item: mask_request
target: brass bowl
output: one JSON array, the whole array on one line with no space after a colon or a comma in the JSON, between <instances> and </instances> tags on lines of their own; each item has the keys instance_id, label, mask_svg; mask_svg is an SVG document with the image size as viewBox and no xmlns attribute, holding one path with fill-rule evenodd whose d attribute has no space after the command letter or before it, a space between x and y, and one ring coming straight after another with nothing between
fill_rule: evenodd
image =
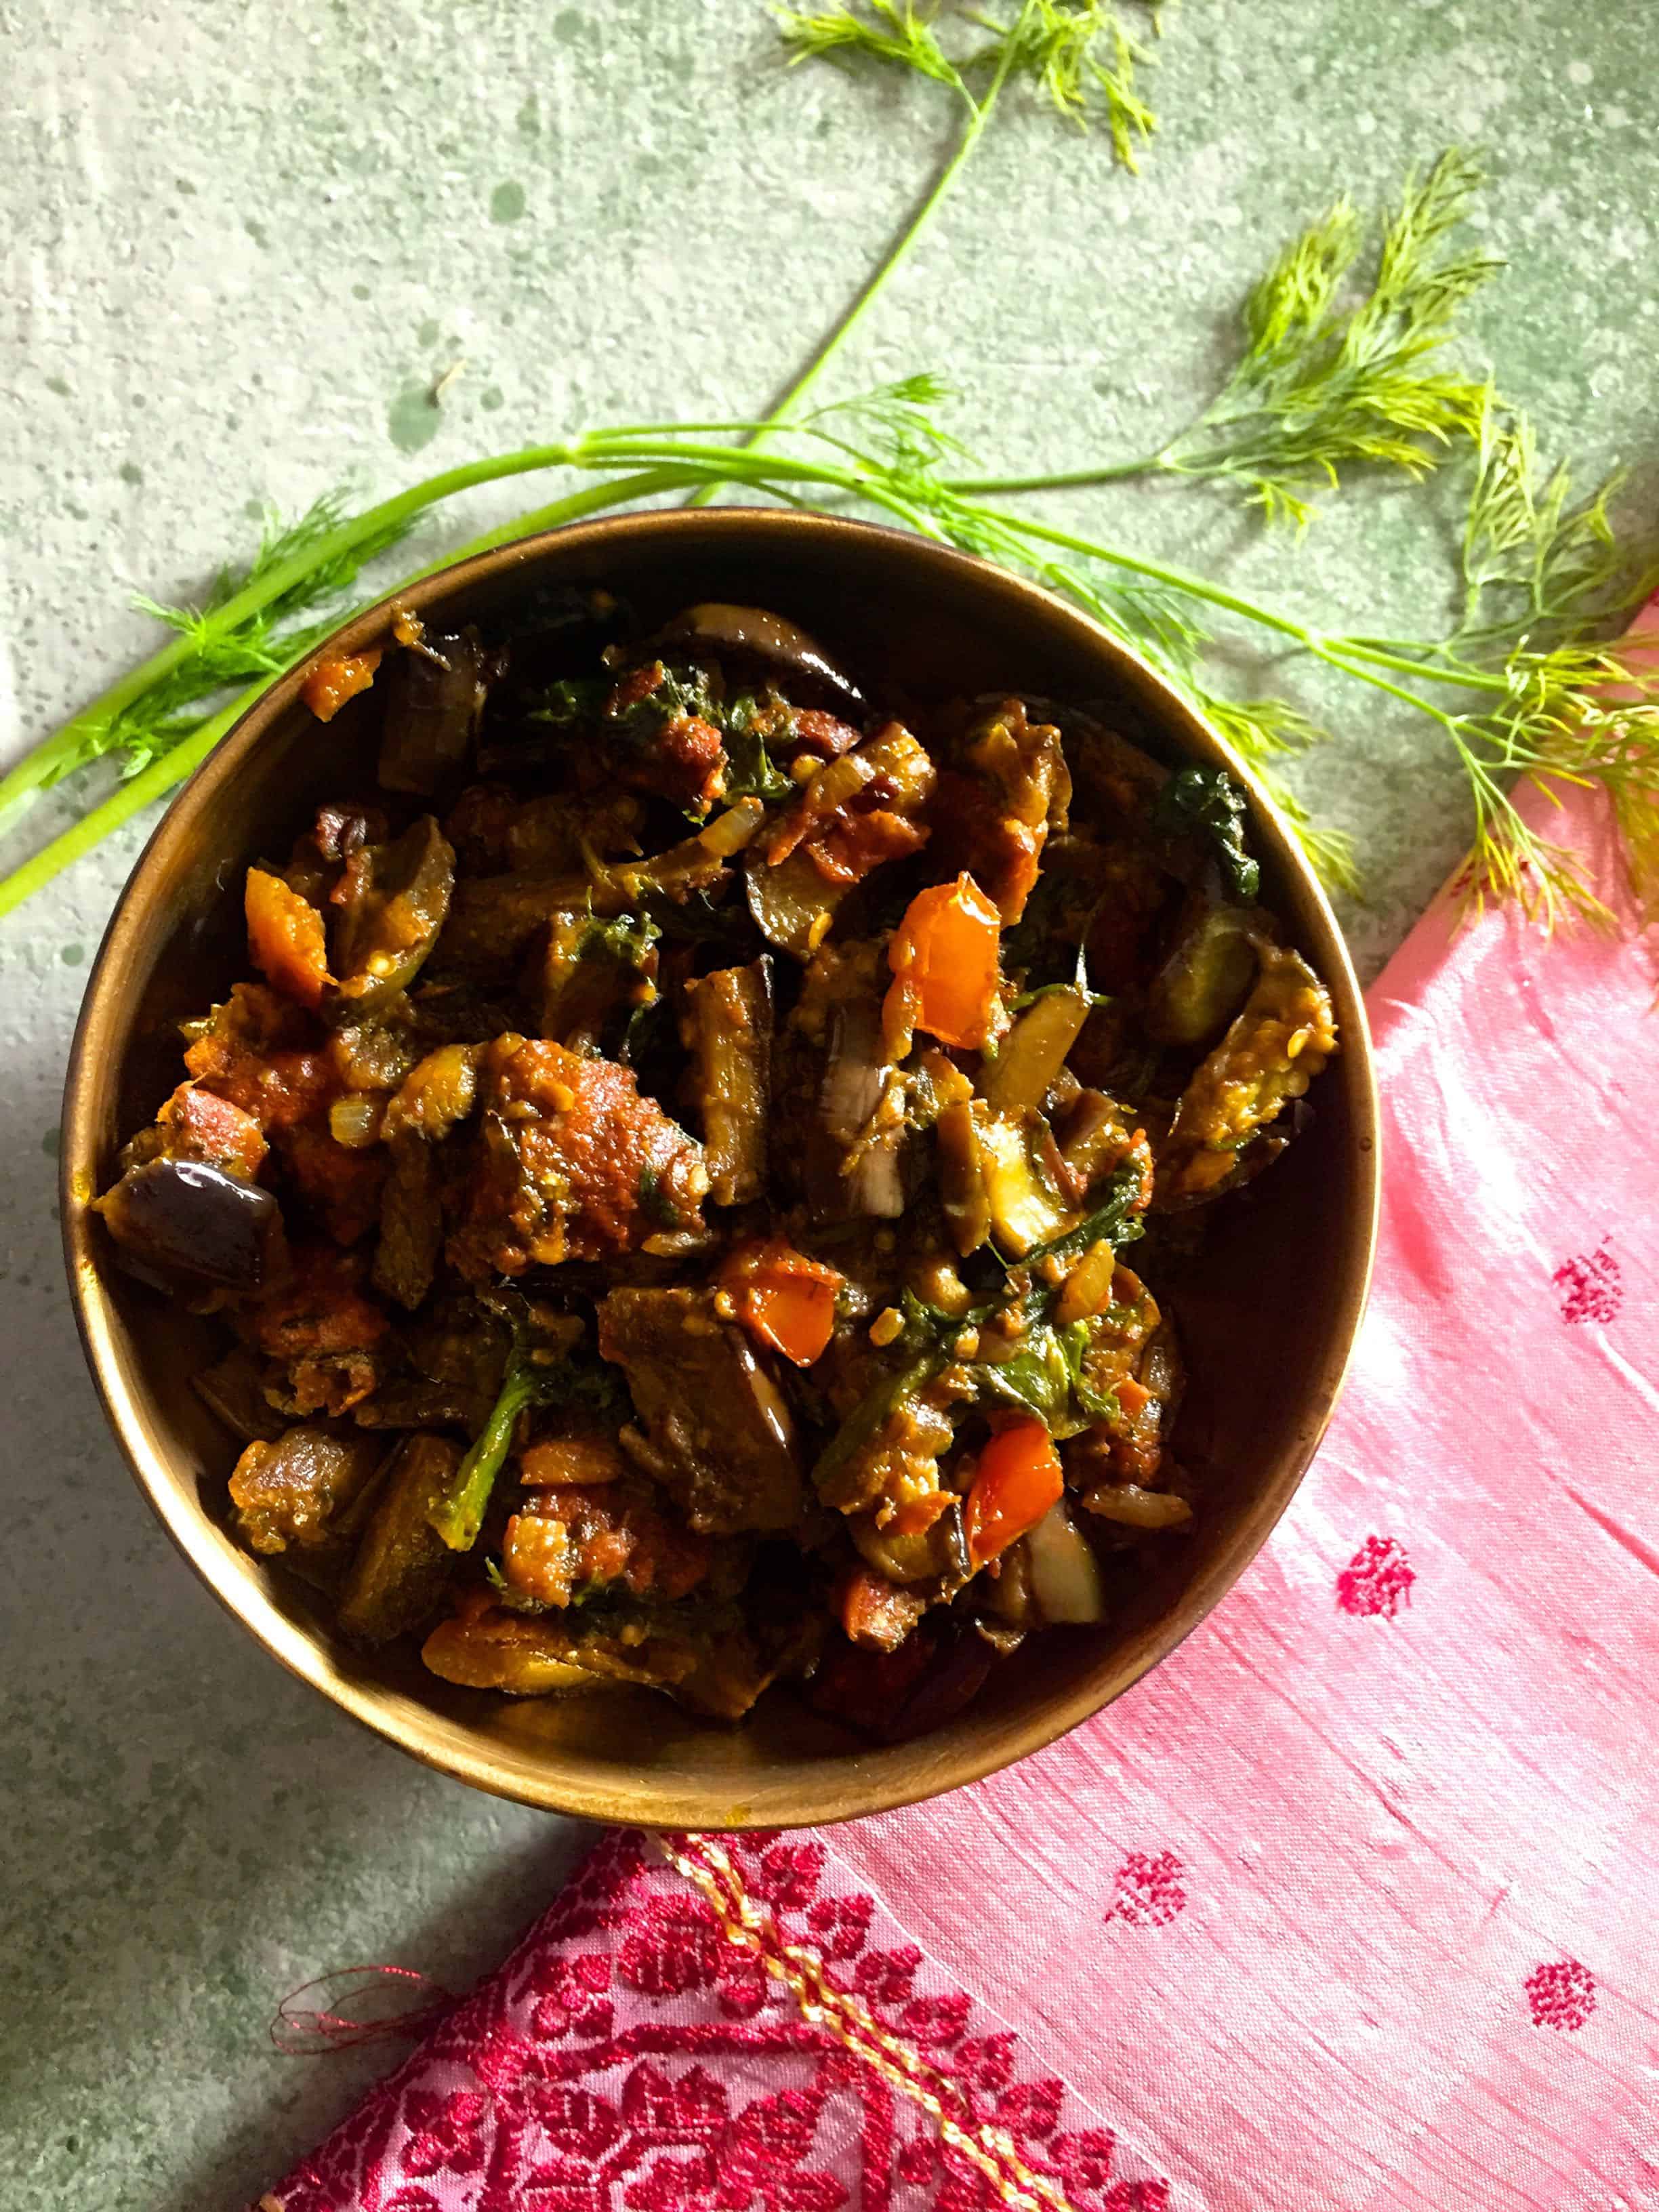
<instances>
[{"instance_id":1,"label":"brass bowl","mask_svg":"<svg viewBox=\"0 0 1659 2212\"><path fill-rule=\"evenodd\" d=\"M1192 1630L1240 1576L1287 1504L1330 1417L1364 1304L1377 1208L1376 1103L1365 1012L1341 934L1304 858L1256 791L1251 827L1268 902L1331 987L1345 1048L1316 1087L1314 1126L1214 1228L1197 1291L1176 1301L1192 1373L1182 1445L1211 1484L1193 1537L1156 1553L1142 1588L1113 1625L1034 1638L964 1714L923 1739L878 1747L810 1712L791 1691L773 1690L739 1726L708 1725L650 1692L619 1687L567 1702L526 1701L451 1686L426 1674L413 1650L365 1656L335 1634L325 1604L296 1579L243 1552L222 1527L225 1481L237 1448L191 1391L190 1376L214 1356L216 1332L117 1272L89 1199L108 1183L118 1144L149 1120L179 1076L177 1026L247 972L240 890L244 865L286 844L320 799L372 782L374 709L361 700L325 727L303 706L295 671L250 711L184 788L151 839L115 910L91 975L70 1064L62 1133L62 1215L70 1285L87 1355L110 1419L138 1483L175 1542L214 1593L272 1655L356 1718L428 1765L506 1798L596 1820L669 1827L793 1826L872 1814L974 1781L1046 1745L1123 1693ZM648 513L554 531L436 573L398 594L399 603L445 623L507 610L544 584L603 584L657 618L693 599L762 603L798 619L878 684L886 674L942 696L1001 687L1111 704L1117 726L1164 757L1220 763L1249 787L1249 775L1193 709L1103 629L1044 591L913 535L826 518L758 509ZM388 638L389 602L347 623L326 649L360 652Z\"/></svg>"}]
</instances>

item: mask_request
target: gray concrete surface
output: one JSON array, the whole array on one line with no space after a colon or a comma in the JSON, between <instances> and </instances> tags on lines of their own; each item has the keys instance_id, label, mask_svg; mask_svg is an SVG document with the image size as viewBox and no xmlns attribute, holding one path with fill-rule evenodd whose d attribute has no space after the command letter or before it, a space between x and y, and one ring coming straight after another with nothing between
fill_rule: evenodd
<instances>
[{"instance_id":1,"label":"gray concrete surface","mask_svg":"<svg viewBox=\"0 0 1659 2212\"><path fill-rule=\"evenodd\" d=\"M261 501L293 511L344 477L378 494L429 468L605 420L749 412L780 383L886 241L931 172L945 121L933 92L781 69L763 10L748 0L630 0L541 9L518 0L69 1L53 10L0 0L6 155L0 183L0 761L46 732L147 646L132 591L187 599L249 536ZM384 2055L304 2062L276 2056L264 2033L276 1996L325 1966L388 1958L465 1980L546 1899L578 1838L568 1826L470 1795L367 1738L264 1659L176 1561L124 1474L80 1364L58 1261L52 1164L63 1061L88 959L146 825L137 823L0 929L0 1343L5 1356L0 1774L0 2197L11 2212L234 2204L257 2192L344 2106ZM846 364L848 384L928 366L963 387L958 428L989 457L1030 466L1154 444L1206 386L1241 289L1281 235L1340 188L1372 201L1451 139L1484 143L1495 172L1486 222L1514 265L1475 315L1476 337L1555 448L1654 480L1655 220L1659 111L1644 1L1189 0L1170 14L1156 92L1165 125L1139 180L1035 112L1012 112ZM1378 629L1432 619L1445 574L1431 517L1407 495L1370 487L1338 503L1297 549L1190 491L1101 494L1057 510ZM1357 951L1373 970L1453 860L1465 833L1456 775L1419 733L1360 703L1302 783L1359 842L1370 902L1348 915ZM528 502L507 488L427 533L423 556ZM424 395L459 361L441 409Z\"/></svg>"}]
</instances>

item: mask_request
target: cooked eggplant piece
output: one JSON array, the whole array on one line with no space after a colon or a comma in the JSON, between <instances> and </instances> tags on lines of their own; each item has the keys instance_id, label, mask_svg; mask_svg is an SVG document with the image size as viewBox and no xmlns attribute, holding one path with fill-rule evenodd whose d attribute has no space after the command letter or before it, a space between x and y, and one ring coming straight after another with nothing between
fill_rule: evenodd
<instances>
[{"instance_id":1,"label":"cooked eggplant piece","mask_svg":"<svg viewBox=\"0 0 1659 2212\"><path fill-rule=\"evenodd\" d=\"M1249 1149L1269 1140L1265 1134L1287 1103L1303 1096L1337 1047L1330 994L1296 951L1259 939L1257 981L1243 1009L1182 1093L1169 1134L1158 1153L1154 1204L1165 1208L1212 1200L1249 1173Z\"/></svg>"},{"instance_id":2,"label":"cooked eggplant piece","mask_svg":"<svg viewBox=\"0 0 1659 2212\"><path fill-rule=\"evenodd\" d=\"M813 1467L813 1481L822 1502L848 1516L875 1505L934 1494L939 1488L939 1463L953 1442L954 1428L949 1415L927 1395L934 1363L924 1358L897 1371L880 1373L848 1414Z\"/></svg>"},{"instance_id":3,"label":"cooked eggplant piece","mask_svg":"<svg viewBox=\"0 0 1659 2212\"><path fill-rule=\"evenodd\" d=\"M684 1041L692 1055L691 1082L699 1106L711 1199L725 1207L748 1203L761 1196L766 1172L766 1124L769 1099L772 1007L770 960L764 957L744 968L719 969L686 984Z\"/></svg>"},{"instance_id":4,"label":"cooked eggplant piece","mask_svg":"<svg viewBox=\"0 0 1659 2212\"><path fill-rule=\"evenodd\" d=\"M458 1384L410 1376L396 1376L383 1382L351 1409L350 1418L356 1426L372 1431L451 1427L473 1434L488 1419L494 1400L493 1391L472 1392Z\"/></svg>"},{"instance_id":5,"label":"cooked eggplant piece","mask_svg":"<svg viewBox=\"0 0 1659 2212\"><path fill-rule=\"evenodd\" d=\"M855 715L863 711L865 697L854 682L805 631L785 618L763 609L708 601L687 608L665 625L655 641L661 646L689 648L694 655L759 670L779 681L789 681L792 693L802 684L830 699L839 710Z\"/></svg>"},{"instance_id":6,"label":"cooked eggplant piece","mask_svg":"<svg viewBox=\"0 0 1659 2212\"><path fill-rule=\"evenodd\" d=\"M800 1520L804 1498L792 1416L774 1378L740 1330L719 1318L712 1293L681 1289L617 1288L599 1306L599 1352L623 1367L646 1435L649 1468L682 1510L693 1530L718 1534L785 1529Z\"/></svg>"},{"instance_id":7,"label":"cooked eggplant piece","mask_svg":"<svg viewBox=\"0 0 1659 2212\"><path fill-rule=\"evenodd\" d=\"M1062 1234L1071 1225L1072 1213L1043 1158L1044 1148L1054 1141L1045 1121L1036 1114L1006 1120L980 1108L974 1113L992 1233L1001 1249L1014 1259Z\"/></svg>"},{"instance_id":8,"label":"cooked eggplant piece","mask_svg":"<svg viewBox=\"0 0 1659 2212\"><path fill-rule=\"evenodd\" d=\"M159 1271L162 1279L181 1277L245 1293L257 1292L274 1279L281 1264L283 1231L278 1200L270 1190L204 1162L159 1158L130 1169L107 1194L93 1202L117 1243L137 1266Z\"/></svg>"},{"instance_id":9,"label":"cooked eggplant piece","mask_svg":"<svg viewBox=\"0 0 1659 2212\"><path fill-rule=\"evenodd\" d=\"M1249 994L1257 968L1256 940L1261 933L1263 919L1259 909L1195 894L1184 908L1176 945L1151 982L1143 1018L1147 1034L1161 1044L1189 1048L1209 1042L1236 1014Z\"/></svg>"},{"instance_id":10,"label":"cooked eggplant piece","mask_svg":"<svg viewBox=\"0 0 1659 2212\"><path fill-rule=\"evenodd\" d=\"M463 877L456 885L452 908L437 950L436 965L445 977L477 978L489 981L507 978L538 931L556 914L585 907L590 889L585 877L525 870L486 877Z\"/></svg>"},{"instance_id":11,"label":"cooked eggplant piece","mask_svg":"<svg viewBox=\"0 0 1659 2212\"><path fill-rule=\"evenodd\" d=\"M477 631L470 627L457 633L423 632L420 644L398 651L381 683L386 701L378 764L379 782L386 790L430 798L463 768L487 697L486 653Z\"/></svg>"},{"instance_id":12,"label":"cooked eggplant piece","mask_svg":"<svg viewBox=\"0 0 1659 2212\"><path fill-rule=\"evenodd\" d=\"M841 1637L829 1646L811 1684L810 1701L816 1712L842 1720L881 1741L897 1743L939 1726L969 1703L983 1684L994 1659L991 1646L948 1616L935 1613L891 1650L859 1646Z\"/></svg>"},{"instance_id":13,"label":"cooked eggplant piece","mask_svg":"<svg viewBox=\"0 0 1659 2212\"><path fill-rule=\"evenodd\" d=\"M895 1525L881 1528L874 1513L866 1512L848 1517L848 1530L866 1565L890 1583L907 1586L928 1582L961 1585L972 1571L959 1500L953 1499L924 1532L902 1534Z\"/></svg>"},{"instance_id":14,"label":"cooked eggplant piece","mask_svg":"<svg viewBox=\"0 0 1659 2212\"><path fill-rule=\"evenodd\" d=\"M1019 922L1039 874L1040 857L1049 834L1063 834L1067 827L1072 781L1060 732L1052 724L1030 721L1024 700L1003 697L981 712L956 749L955 763L940 779L934 810L935 853L942 877L968 871L1010 927Z\"/></svg>"},{"instance_id":15,"label":"cooked eggplant piece","mask_svg":"<svg viewBox=\"0 0 1659 2212\"><path fill-rule=\"evenodd\" d=\"M839 905L855 887L851 881L837 884L827 879L806 849L797 850L776 866L768 864L763 855L751 849L744 860L745 896L757 928L770 945L805 963L828 933Z\"/></svg>"},{"instance_id":16,"label":"cooked eggplant piece","mask_svg":"<svg viewBox=\"0 0 1659 2212\"><path fill-rule=\"evenodd\" d=\"M389 1145L391 1166L380 1192L379 1240L373 1268L374 1287L410 1311L419 1306L431 1290L443 1243L443 1218L432 1150L418 1135L404 1133Z\"/></svg>"},{"instance_id":17,"label":"cooked eggplant piece","mask_svg":"<svg viewBox=\"0 0 1659 2212\"><path fill-rule=\"evenodd\" d=\"M882 1004L887 981L884 950L878 941L824 948L814 957L792 1020L789 1065L804 1070L812 1106L798 1164L808 1205L819 1224L834 1224L860 1218L897 1219L905 1211L898 1152L906 1132L902 1084L888 1059L882 1023ZM883 1113L890 1094L898 1111Z\"/></svg>"},{"instance_id":18,"label":"cooked eggplant piece","mask_svg":"<svg viewBox=\"0 0 1659 2212\"><path fill-rule=\"evenodd\" d=\"M405 997L387 1002L379 1012L359 1021L347 1021L334 1029L327 1046L331 1065L348 1092L381 1093L395 1091L418 1061L424 1048L413 1007Z\"/></svg>"},{"instance_id":19,"label":"cooked eggplant piece","mask_svg":"<svg viewBox=\"0 0 1659 2212\"><path fill-rule=\"evenodd\" d=\"M643 918L626 915L599 921L585 907L579 910L556 913L550 918L546 943L538 958L529 989L538 1009L538 1034L573 1046L595 1045L627 1009L642 1007L656 1001L657 927Z\"/></svg>"},{"instance_id":20,"label":"cooked eggplant piece","mask_svg":"<svg viewBox=\"0 0 1659 2212\"><path fill-rule=\"evenodd\" d=\"M1135 1150L1138 1132L1124 1108L1099 1091L1085 1088L1073 1100L1056 1126L1060 1176L1072 1197L1079 1204Z\"/></svg>"},{"instance_id":21,"label":"cooked eggplant piece","mask_svg":"<svg viewBox=\"0 0 1659 2212\"><path fill-rule=\"evenodd\" d=\"M799 1674L811 1655L801 1648L804 1639L799 1633L791 1646L775 1640L769 1646L744 1629L719 1637L703 1650L695 1668L675 1685L675 1698L691 1711L714 1719L732 1721L743 1718L769 1686L782 1676ZM809 1622L797 1625L810 1630Z\"/></svg>"},{"instance_id":22,"label":"cooked eggplant piece","mask_svg":"<svg viewBox=\"0 0 1659 2212\"><path fill-rule=\"evenodd\" d=\"M430 1512L454 1476L462 1455L459 1447L445 1437L421 1432L400 1445L382 1478L374 1510L357 1549L344 1588L339 1614L340 1626L349 1638L370 1644L382 1644L422 1625L438 1607L449 1582L453 1557L431 1524Z\"/></svg>"},{"instance_id":23,"label":"cooked eggplant piece","mask_svg":"<svg viewBox=\"0 0 1659 2212\"><path fill-rule=\"evenodd\" d=\"M573 1639L556 1625L502 1609L458 1615L431 1630L422 1647L422 1658L428 1669L441 1679L464 1686L525 1697L591 1693L617 1678L574 1664L568 1656ZM635 1679L658 1683L661 1678L642 1669Z\"/></svg>"},{"instance_id":24,"label":"cooked eggplant piece","mask_svg":"<svg viewBox=\"0 0 1659 2212\"><path fill-rule=\"evenodd\" d=\"M264 1555L295 1548L314 1551L342 1546L356 1530L374 1478L386 1458L386 1445L371 1436L339 1435L319 1426L307 1425L287 1429L276 1441L254 1441L242 1452L228 1483L235 1529L250 1548Z\"/></svg>"},{"instance_id":25,"label":"cooked eggplant piece","mask_svg":"<svg viewBox=\"0 0 1659 2212\"><path fill-rule=\"evenodd\" d=\"M970 1699L995 1658L1058 1625L1098 1622L1104 1555L1165 1544L1202 1508L1178 1456L1183 1364L1157 1297L1120 1257L1154 1201L1164 1215L1237 1188L1287 1143L1335 1041L1328 994L1258 904L1247 799L1222 770L1181 766L1172 774L1116 736L1095 713L1003 693L931 702L920 689L868 699L809 635L772 612L709 600L685 609L653 638L603 593L426 637L412 617L353 726L381 732L382 806L346 793L311 815L287 862L249 871L251 981L187 1029L185 1081L122 1153L100 1203L123 1265L204 1314L222 1313L240 1346L197 1387L246 1445L231 1480L231 1527L336 1600L341 1632L370 1644L416 1631L432 1672L461 1686L522 1697L647 1686L692 1713L735 1720L780 1676L885 1741L941 1724ZM1199 1224L1164 1219L1143 1249L1202 1271Z\"/></svg>"},{"instance_id":26,"label":"cooked eggplant piece","mask_svg":"<svg viewBox=\"0 0 1659 2212\"><path fill-rule=\"evenodd\" d=\"M1033 699L1027 705L1059 726L1075 791L1082 795L1097 830L1109 837L1144 837L1148 816L1170 776L1170 771L1091 713L1045 699Z\"/></svg>"},{"instance_id":27,"label":"cooked eggplant piece","mask_svg":"<svg viewBox=\"0 0 1659 2212\"><path fill-rule=\"evenodd\" d=\"M409 1072L386 1109L380 1134L392 1146L406 1136L433 1143L441 1140L473 1110L477 1093L477 1072L483 1048L468 1044L450 1044L427 1054Z\"/></svg>"},{"instance_id":28,"label":"cooked eggplant piece","mask_svg":"<svg viewBox=\"0 0 1659 2212\"><path fill-rule=\"evenodd\" d=\"M507 1300L492 1297L490 1304L465 1293L441 1291L405 1328L403 1335L410 1365L419 1376L473 1401L482 1399L486 1413L500 1392L514 1343L514 1327L507 1316ZM462 1424L475 1434L482 1418Z\"/></svg>"},{"instance_id":29,"label":"cooked eggplant piece","mask_svg":"<svg viewBox=\"0 0 1659 2212\"><path fill-rule=\"evenodd\" d=\"M1077 987L1060 987L1043 991L1018 1020L1003 1041L983 1079L983 1094L994 1114L1017 1117L1041 1105L1060 1072L1091 1012L1090 994Z\"/></svg>"},{"instance_id":30,"label":"cooked eggplant piece","mask_svg":"<svg viewBox=\"0 0 1659 2212\"><path fill-rule=\"evenodd\" d=\"M945 1224L957 1253L964 1258L981 1247L990 1234L991 1213L986 1163L971 1100L953 1100L939 1113L934 1126L937 1180Z\"/></svg>"},{"instance_id":31,"label":"cooked eggplant piece","mask_svg":"<svg viewBox=\"0 0 1659 2212\"><path fill-rule=\"evenodd\" d=\"M694 1620L682 1626L665 1614L598 1622L581 1613L526 1615L501 1608L463 1614L434 1628L422 1646L422 1660L432 1672L452 1682L522 1696L586 1691L612 1681L673 1689L694 1674L707 1658L708 1638L698 1635Z\"/></svg>"},{"instance_id":32,"label":"cooked eggplant piece","mask_svg":"<svg viewBox=\"0 0 1659 2212\"><path fill-rule=\"evenodd\" d=\"M454 882L454 854L432 816L422 816L393 844L363 848L347 866L356 872L343 884L333 946L334 968L338 979L337 1008L342 1018L356 1020L389 1006L413 981L434 949L449 912Z\"/></svg>"},{"instance_id":33,"label":"cooked eggplant piece","mask_svg":"<svg viewBox=\"0 0 1659 2212\"><path fill-rule=\"evenodd\" d=\"M215 1364L191 1377L193 1388L204 1402L241 1442L273 1441L282 1434L285 1425L264 1395L263 1367L246 1349L238 1345Z\"/></svg>"}]
</instances>

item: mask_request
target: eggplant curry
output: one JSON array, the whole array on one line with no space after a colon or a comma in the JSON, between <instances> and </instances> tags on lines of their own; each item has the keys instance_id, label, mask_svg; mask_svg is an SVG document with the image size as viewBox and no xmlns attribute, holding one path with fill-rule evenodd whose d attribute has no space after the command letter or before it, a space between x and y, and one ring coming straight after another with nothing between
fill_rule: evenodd
<instances>
[{"instance_id":1,"label":"eggplant curry","mask_svg":"<svg viewBox=\"0 0 1659 2212\"><path fill-rule=\"evenodd\" d=\"M1242 793L1218 769L1164 768L1116 733L1105 710L1013 694L939 703L872 696L790 621L748 606L696 605L647 637L598 592L535 605L508 634L435 633L401 614L386 653L324 659L305 684L310 710L379 732L376 784L322 805L294 848L246 871L249 978L185 1028L185 1079L127 1149L100 1210L124 1266L225 1327L227 1350L197 1387L244 1444L228 1483L234 1532L325 1591L343 1635L369 1644L415 1637L426 1667L451 1683L524 1696L648 1684L702 1715L734 1719L781 1678L823 1711L887 1739L937 1724L1028 1636L1105 1619L1149 1547L1179 1542L1203 1506L1179 1449L1182 1354L1158 1292L1161 1269L1200 1265L1197 1209L1229 1198L1288 1143L1336 1042L1328 993L1260 902Z\"/></svg>"}]
</instances>

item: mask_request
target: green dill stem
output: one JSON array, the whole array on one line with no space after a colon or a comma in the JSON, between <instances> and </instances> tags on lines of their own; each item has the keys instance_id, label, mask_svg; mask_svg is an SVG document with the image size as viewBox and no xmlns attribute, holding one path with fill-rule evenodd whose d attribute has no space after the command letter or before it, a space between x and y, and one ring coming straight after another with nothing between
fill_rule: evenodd
<instances>
[{"instance_id":1,"label":"green dill stem","mask_svg":"<svg viewBox=\"0 0 1659 2212\"><path fill-rule=\"evenodd\" d=\"M1000 514L998 519L1009 529L1024 538L1139 574L1287 637L1321 658L1328 658L1330 640L1290 617L1188 573L1018 515Z\"/></svg>"},{"instance_id":2,"label":"green dill stem","mask_svg":"<svg viewBox=\"0 0 1659 2212\"><path fill-rule=\"evenodd\" d=\"M110 797L47 844L0 883L0 917L9 914L153 800L159 799L191 773L276 678L260 678L183 741L116 789Z\"/></svg>"},{"instance_id":3,"label":"green dill stem","mask_svg":"<svg viewBox=\"0 0 1659 2212\"><path fill-rule=\"evenodd\" d=\"M496 1401L480 1431L458 1468L452 1489L434 1503L428 1514L428 1522L451 1550L467 1551L476 1542L495 1483L510 1449L519 1416L534 1400L537 1379L533 1370L515 1363L508 1369Z\"/></svg>"},{"instance_id":4,"label":"green dill stem","mask_svg":"<svg viewBox=\"0 0 1659 2212\"><path fill-rule=\"evenodd\" d=\"M1499 672L1480 670L1466 664L1440 665L1389 650L1367 639L1345 636L1330 641L1343 658L1361 659L1371 665L1389 668L1421 678L1460 688L1507 692L1510 680Z\"/></svg>"},{"instance_id":5,"label":"green dill stem","mask_svg":"<svg viewBox=\"0 0 1659 2212\"><path fill-rule=\"evenodd\" d=\"M303 654L251 684L185 739L123 784L106 799L0 882L0 918L11 912L145 806L160 799L188 777L242 716ZM455 562L623 503L682 488L688 480L683 471L659 469L599 484L521 516L481 536L401 580L395 592ZM130 687L130 679L105 694ZM44 747L19 765L27 766Z\"/></svg>"},{"instance_id":6,"label":"green dill stem","mask_svg":"<svg viewBox=\"0 0 1659 2212\"><path fill-rule=\"evenodd\" d=\"M968 118L955 151L900 238L762 423L742 441L744 450L758 447L810 392L831 361L836 358L945 203L973 154L994 110L1014 61L1018 46L1017 33L1032 12L1034 0L1024 0L1015 33L1006 40L994 72L981 99L976 100L958 76L953 87L968 107ZM707 505L717 496L723 485L718 480L706 484L685 503L695 507Z\"/></svg>"},{"instance_id":7,"label":"green dill stem","mask_svg":"<svg viewBox=\"0 0 1659 2212\"><path fill-rule=\"evenodd\" d=\"M353 518L262 574L215 610L210 619L214 628L229 632L326 562L346 555L376 535L458 492L507 477L565 465L571 456L563 445L528 448L462 465L428 478ZM131 670L0 778L0 810L9 801L52 781L59 771L102 750L111 726L127 708L199 650L195 638L182 634Z\"/></svg>"},{"instance_id":8,"label":"green dill stem","mask_svg":"<svg viewBox=\"0 0 1659 2212\"><path fill-rule=\"evenodd\" d=\"M681 489L687 479L684 470L659 466L599 484L584 491L566 495L538 509L529 512L477 537L404 579L382 597L389 597L429 575L505 544L625 505Z\"/></svg>"},{"instance_id":9,"label":"green dill stem","mask_svg":"<svg viewBox=\"0 0 1659 2212\"><path fill-rule=\"evenodd\" d=\"M1168 459L1171 447L1135 459L1072 471L1019 477L950 479L945 487L954 495L965 497L1000 496L1065 489L1088 489L1152 474L1189 473Z\"/></svg>"}]
</instances>

